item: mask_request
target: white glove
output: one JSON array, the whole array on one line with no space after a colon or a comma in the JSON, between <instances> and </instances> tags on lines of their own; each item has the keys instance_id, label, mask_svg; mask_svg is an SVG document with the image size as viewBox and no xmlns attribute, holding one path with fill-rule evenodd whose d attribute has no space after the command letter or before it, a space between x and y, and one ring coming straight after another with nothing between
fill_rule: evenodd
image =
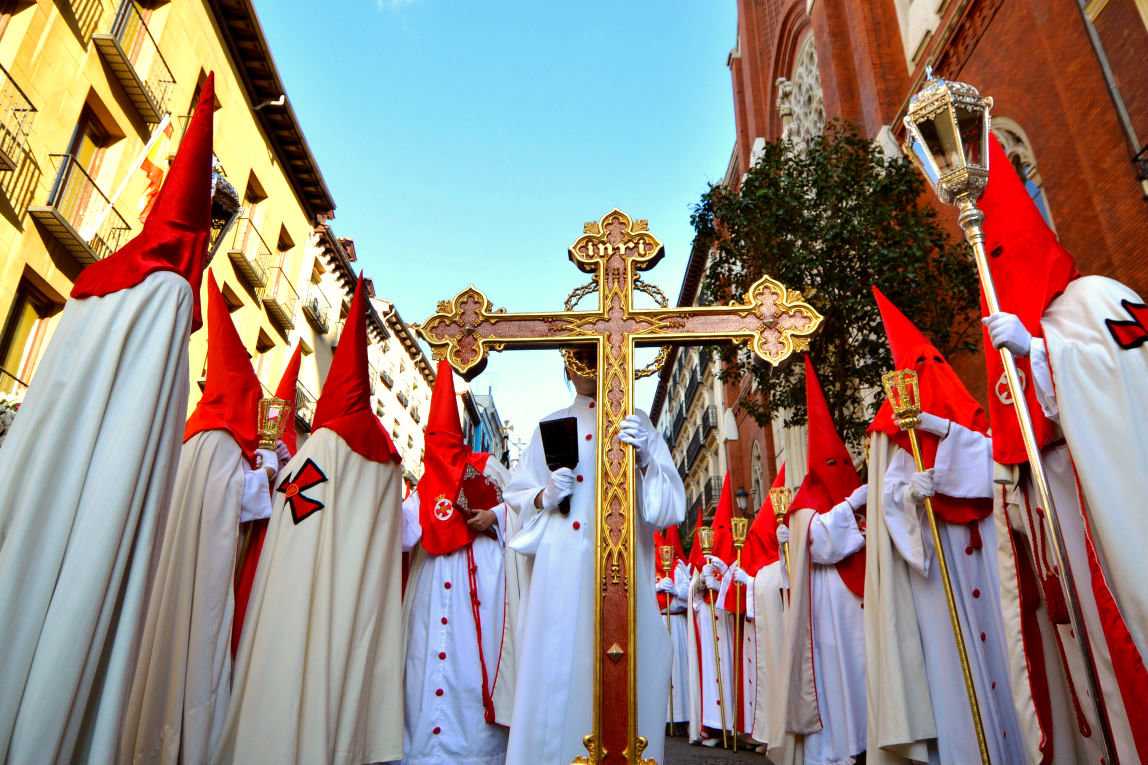
<instances>
[{"instance_id":1,"label":"white glove","mask_svg":"<svg viewBox=\"0 0 1148 765\"><path fill-rule=\"evenodd\" d=\"M576 480L575 474L572 469L564 467L551 472L549 479L541 495L541 504L543 510L552 510L557 509L562 500L572 495Z\"/></svg>"},{"instance_id":2,"label":"white glove","mask_svg":"<svg viewBox=\"0 0 1148 765\"><path fill-rule=\"evenodd\" d=\"M673 593L674 591L674 583L668 578L661 578L656 584L656 592Z\"/></svg>"},{"instance_id":3,"label":"white glove","mask_svg":"<svg viewBox=\"0 0 1148 765\"><path fill-rule=\"evenodd\" d=\"M700 572L703 578L713 577L714 571L713 566L709 564L704 564Z\"/></svg>"},{"instance_id":4,"label":"white glove","mask_svg":"<svg viewBox=\"0 0 1148 765\"><path fill-rule=\"evenodd\" d=\"M279 440L276 444L276 454L278 458L280 467L284 466L291 460L292 456L291 452L283 441Z\"/></svg>"},{"instance_id":5,"label":"white glove","mask_svg":"<svg viewBox=\"0 0 1148 765\"><path fill-rule=\"evenodd\" d=\"M926 412L922 412L920 416L919 428L924 431L942 438L946 437L949 433L951 421L947 419Z\"/></svg>"},{"instance_id":6,"label":"white glove","mask_svg":"<svg viewBox=\"0 0 1148 765\"><path fill-rule=\"evenodd\" d=\"M636 415L629 415L620 422L618 440L634 447L639 466L643 468L647 466L652 456L653 439L658 437L656 432L647 425L644 419Z\"/></svg>"},{"instance_id":7,"label":"white glove","mask_svg":"<svg viewBox=\"0 0 1148 765\"><path fill-rule=\"evenodd\" d=\"M777 539L780 545L784 545L789 542L790 534L788 527L780 523L777 527Z\"/></svg>"},{"instance_id":8,"label":"white glove","mask_svg":"<svg viewBox=\"0 0 1148 765\"><path fill-rule=\"evenodd\" d=\"M268 470L271 477L273 477L279 472L279 460L276 452L266 449L261 448L256 450L257 462L258 467Z\"/></svg>"},{"instance_id":9,"label":"white glove","mask_svg":"<svg viewBox=\"0 0 1148 765\"><path fill-rule=\"evenodd\" d=\"M933 468L931 468L923 472L914 473L911 477L908 490L910 499L919 505L926 497L931 497L935 494Z\"/></svg>"},{"instance_id":10,"label":"white glove","mask_svg":"<svg viewBox=\"0 0 1148 765\"><path fill-rule=\"evenodd\" d=\"M867 505L868 485L864 484L852 492L846 501L851 509L855 512L859 511L863 507Z\"/></svg>"},{"instance_id":11,"label":"white glove","mask_svg":"<svg viewBox=\"0 0 1148 765\"><path fill-rule=\"evenodd\" d=\"M982 323L986 326L992 345L998 349L1005 347L1018 356L1029 356L1032 337L1018 317L1014 314L1003 312L998 312L982 319Z\"/></svg>"},{"instance_id":12,"label":"white glove","mask_svg":"<svg viewBox=\"0 0 1148 765\"><path fill-rule=\"evenodd\" d=\"M717 592L720 588L721 584L717 577L712 575L708 575L703 578L708 589Z\"/></svg>"},{"instance_id":13,"label":"white glove","mask_svg":"<svg viewBox=\"0 0 1148 765\"><path fill-rule=\"evenodd\" d=\"M749 585L751 578L736 562L730 569L730 573L733 577L735 582L745 585Z\"/></svg>"},{"instance_id":14,"label":"white glove","mask_svg":"<svg viewBox=\"0 0 1148 765\"><path fill-rule=\"evenodd\" d=\"M724 561L717 557L712 555L707 555L706 558L715 574L720 574L724 575L728 568Z\"/></svg>"}]
</instances>

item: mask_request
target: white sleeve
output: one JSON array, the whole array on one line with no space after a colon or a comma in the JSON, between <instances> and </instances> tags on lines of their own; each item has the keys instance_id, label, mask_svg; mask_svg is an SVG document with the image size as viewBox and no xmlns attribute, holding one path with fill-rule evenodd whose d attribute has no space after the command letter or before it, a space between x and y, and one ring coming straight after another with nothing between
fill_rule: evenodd
<instances>
[{"instance_id":1,"label":"white sleeve","mask_svg":"<svg viewBox=\"0 0 1148 765\"><path fill-rule=\"evenodd\" d=\"M270 518L272 511L270 488L266 471L262 468L251 469L244 464L244 488L241 502L240 523Z\"/></svg>"},{"instance_id":2,"label":"white sleeve","mask_svg":"<svg viewBox=\"0 0 1148 765\"><path fill-rule=\"evenodd\" d=\"M864 546L864 538L857 526L854 513L847 501L841 501L828 512L815 514L812 519L810 527L810 552L813 563L823 565L835 564Z\"/></svg>"},{"instance_id":3,"label":"white sleeve","mask_svg":"<svg viewBox=\"0 0 1148 765\"><path fill-rule=\"evenodd\" d=\"M747 594L745 608L745 617L748 622L754 620L755 614L755 578L751 576L746 585L746 592Z\"/></svg>"},{"instance_id":4,"label":"white sleeve","mask_svg":"<svg viewBox=\"0 0 1148 765\"><path fill-rule=\"evenodd\" d=\"M419 500L417 491L413 491L402 503L402 514L403 518L402 531L402 552L410 552L421 540L422 531L419 515Z\"/></svg>"},{"instance_id":5,"label":"white sleeve","mask_svg":"<svg viewBox=\"0 0 1148 765\"><path fill-rule=\"evenodd\" d=\"M500 545L505 546L506 542L507 526L506 527L508 509L506 503L503 502L489 509L496 515L495 527Z\"/></svg>"},{"instance_id":6,"label":"white sleeve","mask_svg":"<svg viewBox=\"0 0 1148 765\"><path fill-rule=\"evenodd\" d=\"M988 437L952 422L948 435L939 442L934 468L934 486L936 493L955 498L987 498L992 496L993 473L992 442Z\"/></svg>"},{"instance_id":7,"label":"white sleeve","mask_svg":"<svg viewBox=\"0 0 1148 765\"><path fill-rule=\"evenodd\" d=\"M906 451L898 448L889 463L884 479L884 491L881 497L885 526L899 554L914 570L923 575L928 575L933 550L931 538L924 528L923 508L919 507L909 496L909 481L915 470L913 460Z\"/></svg>"},{"instance_id":8,"label":"white sleeve","mask_svg":"<svg viewBox=\"0 0 1148 765\"><path fill-rule=\"evenodd\" d=\"M673 594L676 604L683 609L685 608L688 600L690 581L690 574L687 566L683 563L679 562L675 569L673 578L674 582L674 590Z\"/></svg>"},{"instance_id":9,"label":"white sleeve","mask_svg":"<svg viewBox=\"0 0 1148 765\"><path fill-rule=\"evenodd\" d=\"M1030 362L1036 397L1046 417L1055 422L1059 422L1059 412L1048 354L1047 347L1043 338L1033 337L1030 346Z\"/></svg>"},{"instance_id":10,"label":"white sleeve","mask_svg":"<svg viewBox=\"0 0 1148 765\"><path fill-rule=\"evenodd\" d=\"M638 493L640 505L640 515L647 524L659 529L684 522L686 505L684 485L675 465L668 446L663 438L657 437L652 445L649 463L644 471L638 470ZM644 412L636 411L636 415L643 419L645 425L653 431L653 426Z\"/></svg>"}]
</instances>

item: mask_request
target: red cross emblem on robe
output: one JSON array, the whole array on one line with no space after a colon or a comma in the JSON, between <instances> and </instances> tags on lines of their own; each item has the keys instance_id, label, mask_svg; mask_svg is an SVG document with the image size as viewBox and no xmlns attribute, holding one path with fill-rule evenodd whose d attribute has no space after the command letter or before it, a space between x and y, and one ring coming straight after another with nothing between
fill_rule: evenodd
<instances>
[{"instance_id":1,"label":"red cross emblem on robe","mask_svg":"<svg viewBox=\"0 0 1148 765\"><path fill-rule=\"evenodd\" d=\"M313 460L308 458L294 476L280 484L277 491L285 495L287 504L290 508L294 523L297 525L311 515L325 507L324 503L306 496L303 492L327 481L327 477Z\"/></svg>"},{"instance_id":2,"label":"red cross emblem on robe","mask_svg":"<svg viewBox=\"0 0 1148 765\"><path fill-rule=\"evenodd\" d=\"M1131 317L1131 320L1106 319L1105 322L1113 338L1123 350L1132 350L1148 342L1148 304L1140 303L1134 303L1126 299L1121 301L1122 305Z\"/></svg>"}]
</instances>

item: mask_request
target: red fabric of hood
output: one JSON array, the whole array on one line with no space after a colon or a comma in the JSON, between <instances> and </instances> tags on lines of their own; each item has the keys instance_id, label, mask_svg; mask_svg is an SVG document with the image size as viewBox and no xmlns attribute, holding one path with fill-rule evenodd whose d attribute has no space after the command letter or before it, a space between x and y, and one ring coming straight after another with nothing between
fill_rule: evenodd
<instances>
[{"instance_id":1,"label":"red fabric of hood","mask_svg":"<svg viewBox=\"0 0 1148 765\"><path fill-rule=\"evenodd\" d=\"M1074 260L1048 227L998 140L993 135L990 150L990 178L979 205L984 213L985 246L989 265L1001 310L1017 315L1032 336L1043 337L1041 318L1052 301L1064 291L1068 283L1079 276ZM1022 464L1027 458L1014 408L1004 382L1003 367L999 351L992 347L987 331L983 329L987 379L989 383L989 413L992 424L994 459L1003 464ZM1059 438L1058 427L1045 417L1037 399L1031 380L1031 366L1028 357L1018 357L1015 362L1025 381L1024 391L1038 443L1043 449ZM987 316L987 308L982 295L982 313Z\"/></svg>"},{"instance_id":2,"label":"red fabric of hood","mask_svg":"<svg viewBox=\"0 0 1148 765\"><path fill-rule=\"evenodd\" d=\"M367 355L366 300L363 278L360 274L341 336L315 410L312 428L314 433L325 427L337 433L353 451L366 459L376 462L401 462L400 457L388 433L372 410L370 379Z\"/></svg>"},{"instance_id":3,"label":"red fabric of hood","mask_svg":"<svg viewBox=\"0 0 1148 765\"><path fill-rule=\"evenodd\" d=\"M302 350L301 343L297 343L293 353L283 373L275 392L276 397L288 402L291 406L294 414L297 401L297 384L301 364ZM282 438L284 444L292 455L298 450L298 438L297 427L293 416L284 431Z\"/></svg>"},{"instance_id":4,"label":"red fabric of hood","mask_svg":"<svg viewBox=\"0 0 1148 765\"><path fill-rule=\"evenodd\" d=\"M232 322L228 308L212 274L208 273L207 287L208 299L208 327L207 376L203 394L185 426L184 442L199 433L211 430L225 430L229 432L249 460L253 461L255 451L258 447L258 416L261 387L252 367L250 359Z\"/></svg>"},{"instance_id":5,"label":"red fabric of hood","mask_svg":"<svg viewBox=\"0 0 1148 765\"><path fill-rule=\"evenodd\" d=\"M489 509L494 503L474 506L472 497L464 491L464 481L468 464L482 477L489 454L472 452L464 441L458 410L451 366L444 360L439 362L425 432L424 471L418 487L422 533L421 545L431 555L444 555L463 548L473 540L475 534L467 525L467 513L456 505L464 493L469 510Z\"/></svg>"},{"instance_id":6,"label":"red fabric of hood","mask_svg":"<svg viewBox=\"0 0 1148 765\"><path fill-rule=\"evenodd\" d=\"M138 285L150 274L160 271L176 272L189 282L194 297L193 332L201 325L199 298L201 280L208 254L211 226L211 193L214 92L214 74L209 74L202 87L196 108L167 175L140 233L112 255L85 268L76 281L71 296L76 299L103 296Z\"/></svg>"}]
</instances>

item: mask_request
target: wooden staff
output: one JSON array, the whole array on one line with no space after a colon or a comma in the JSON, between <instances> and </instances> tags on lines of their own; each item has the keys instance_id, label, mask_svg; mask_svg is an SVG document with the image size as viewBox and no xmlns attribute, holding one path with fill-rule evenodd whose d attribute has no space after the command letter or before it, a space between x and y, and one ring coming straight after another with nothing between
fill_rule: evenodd
<instances>
[{"instance_id":1,"label":"wooden staff","mask_svg":"<svg viewBox=\"0 0 1148 765\"><path fill-rule=\"evenodd\" d=\"M741 696L743 692L742 687L743 641L743 619L741 615L741 591L736 580L731 584L735 591L735 638L734 645L735 667L735 682L733 692L735 708L733 714L734 735L733 752L737 753L739 732L738 725L738 715L742 712L743 704ZM748 529L748 519L741 517L731 518L731 526L733 541L736 551L736 565L740 570L741 562L741 554L745 541Z\"/></svg>"},{"instance_id":2,"label":"wooden staff","mask_svg":"<svg viewBox=\"0 0 1148 765\"><path fill-rule=\"evenodd\" d=\"M670 579L671 568L674 560L674 549L672 545L660 545L659 550L660 561L664 578ZM672 656L677 658L677 651L674 644L671 623L670 608L673 598L672 593L667 593L667 605L665 613L665 620L667 632L673 652ZM673 666L673 661L671 662L669 703L670 707L669 719L670 735L674 735L674 717Z\"/></svg>"},{"instance_id":3,"label":"wooden staff","mask_svg":"<svg viewBox=\"0 0 1148 765\"><path fill-rule=\"evenodd\" d=\"M960 624L947 563L930 498L925 496L924 505L936 553L940 576L944 589L949 616L958 654L982 763L988 765L990 761L985 734L963 634ZM907 369L888 372L881 379L897 425L908 434L916 471L921 472L925 470L915 429L920 425L921 410L917 375L915 371Z\"/></svg>"},{"instance_id":4,"label":"wooden staff","mask_svg":"<svg viewBox=\"0 0 1148 765\"><path fill-rule=\"evenodd\" d=\"M713 594L707 587L707 597L710 607L714 664L718 687L719 703L719 710L722 727L722 736L723 748L728 747L727 732L726 704L722 677L716 615ZM703 527L698 529L699 540L702 546L703 555L707 556L711 554L713 542L713 528Z\"/></svg>"}]
</instances>

